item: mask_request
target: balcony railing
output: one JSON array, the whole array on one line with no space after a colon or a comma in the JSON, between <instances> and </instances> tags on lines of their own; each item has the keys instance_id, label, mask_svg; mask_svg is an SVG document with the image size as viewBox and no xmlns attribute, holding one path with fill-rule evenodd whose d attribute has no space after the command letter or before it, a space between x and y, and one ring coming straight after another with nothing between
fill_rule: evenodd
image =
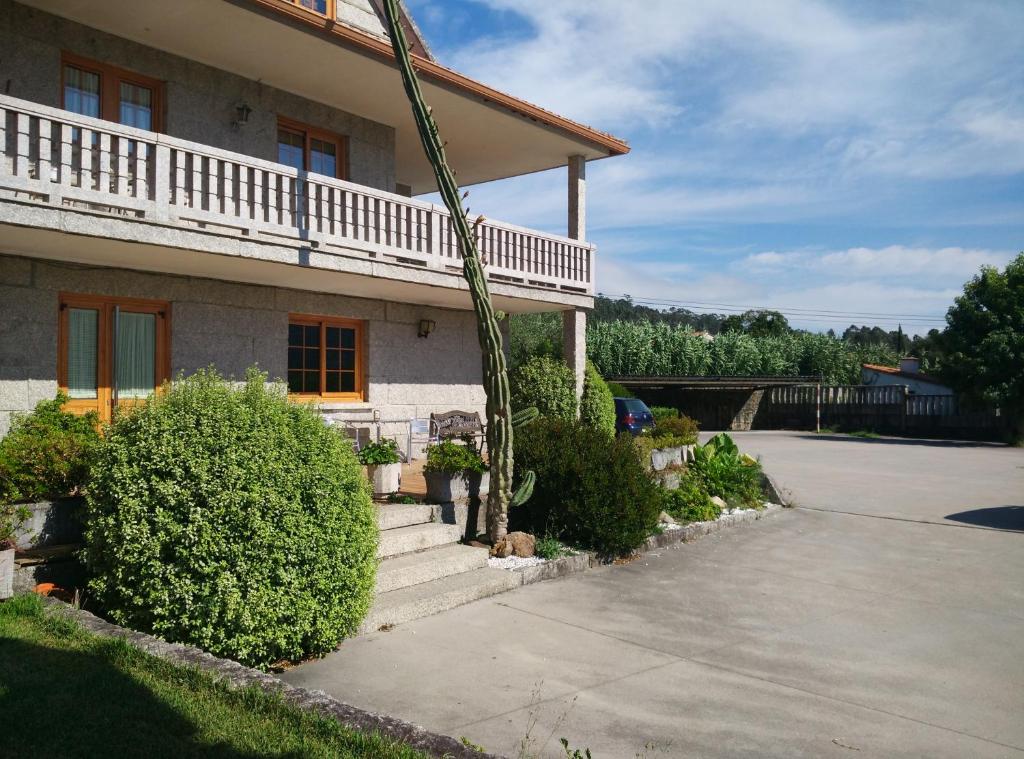
<instances>
[{"instance_id":1,"label":"balcony railing","mask_svg":"<svg viewBox=\"0 0 1024 759\"><path fill-rule=\"evenodd\" d=\"M446 208L329 177L299 171L283 165L0 95L0 188L36 202L57 206L76 206L159 223L209 228L250 238L364 252L368 257L442 270L461 268L461 255ZM475 228L478 245L490 279L587 294L593 293L593 245L486 219Z\"/></svg>"}]
</instances>

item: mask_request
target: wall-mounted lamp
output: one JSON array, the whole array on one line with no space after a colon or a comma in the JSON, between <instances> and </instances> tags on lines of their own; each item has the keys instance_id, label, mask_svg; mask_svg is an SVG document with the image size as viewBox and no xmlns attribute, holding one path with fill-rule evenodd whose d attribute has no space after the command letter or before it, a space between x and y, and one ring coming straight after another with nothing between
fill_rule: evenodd
<instances>
[{"instance_id":1,"label":"wall-mounted lamp","mask_svg":"<svg viewBox=\"0 0 1024 759\"><path fill-rule=\"evenodd\" d=\"M419 323L418 337L423 338L427 338L430 333L436 328L436 321L423 319Z\"/></svg>"},{"instance_id":2,"label":"wall-mounted lamp","mask_svg":"<svg viewBox=\"0 0 1024 759\"><path fill-rule=\"evenodd\" d=\"M239 128L247 124L252 111L252 110L244 100L243 102L236 107L236 113L237 117L233 124L234 128Z\"/></svg>"}]
</instances>

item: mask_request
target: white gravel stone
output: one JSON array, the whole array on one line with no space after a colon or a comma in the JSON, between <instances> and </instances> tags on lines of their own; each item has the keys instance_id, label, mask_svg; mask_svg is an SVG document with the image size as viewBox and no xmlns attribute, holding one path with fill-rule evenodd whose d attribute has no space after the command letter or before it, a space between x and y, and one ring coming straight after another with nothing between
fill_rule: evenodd
<instances>
[{"instance_id":1,"label":"white gravel stone","mask_svg":"<svg viewBox=\"0 0 1024 759\"><path fill-rule=\"evenodd\" d=\"M494 568L505 569L511 571L524 568L537 566L547 562L547 560L537 556L525 558L516 556L512 556L504 558L490 557L488 560L488 566Z\"/></svg>"}]
</instances>

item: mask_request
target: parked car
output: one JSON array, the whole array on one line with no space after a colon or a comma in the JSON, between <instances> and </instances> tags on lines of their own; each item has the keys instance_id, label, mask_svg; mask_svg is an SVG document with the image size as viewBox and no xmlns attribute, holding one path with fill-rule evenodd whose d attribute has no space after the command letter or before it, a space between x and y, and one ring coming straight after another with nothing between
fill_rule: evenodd
<instances>
[{"instance_id":1,"label":"parked car","mask_svg":"<svg viewBox=\"0 0 1024 759\"><path fill-rule=\"evenodd\" d=\"M626 398L614 397L616 416L616 434L627 432L635 436L639 434L646 429L653 429L655 425L654 417L647 405L641 400L634 398Z\"/></svg>"}]
</instances>

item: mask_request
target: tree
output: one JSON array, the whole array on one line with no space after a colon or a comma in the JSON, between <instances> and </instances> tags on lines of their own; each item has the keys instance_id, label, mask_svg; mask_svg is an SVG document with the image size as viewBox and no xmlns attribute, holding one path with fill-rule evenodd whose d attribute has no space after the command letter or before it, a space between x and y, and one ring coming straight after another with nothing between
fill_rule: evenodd
<instances>
[{"instance_id":1,"label":"tree","mask_svg":"<svg viewBox=\"0 0 1024 759\"><path fill-rule=\"evenodd\" d=\"M729 316L722 322L721 333L740 332L756 337L777 337L785 335L792 331L786 318L782 313L772 310L748 310L742 314Z\"/></svg>"},{"instance_id":2,"label":"tree","mask_svg":"<svg viewBox=\"0 0 1024 759\"><path fill-rule=\"evenodd\" d=\"M947 327L940 338L946 355L939 375L966 397L999 406L1010 419L1012 437L1018 442L1024 437L1024 251L1001 272L993 267L983 267L980 273L965 285L963 294L958 296L946 315Z\"/></svg>"}]
</instances>

